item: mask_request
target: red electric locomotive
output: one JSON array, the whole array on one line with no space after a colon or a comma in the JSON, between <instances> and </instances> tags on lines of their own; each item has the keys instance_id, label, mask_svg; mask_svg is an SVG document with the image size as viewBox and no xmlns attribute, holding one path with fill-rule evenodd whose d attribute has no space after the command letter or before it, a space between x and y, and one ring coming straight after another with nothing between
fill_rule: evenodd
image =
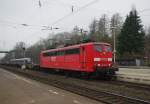
<instances>
[{"instance_id":1,"label":"red electric locomotive","mask_svg":"<svg viewBox=\"0 0 150 104\"><path fill-rule=\"evenodd\" d=\"M95 73L97 75L114 75L117 70L117 69L112 67L112 54L111 45L107 43L103 43L91 42L92 43L87 43L75 45L70 46L61 48L54 49L43 51L40 54L40 67L43 68L54 69L64 71L74 71L82 73L93 74Z\"/></svg>"}]
</instances>

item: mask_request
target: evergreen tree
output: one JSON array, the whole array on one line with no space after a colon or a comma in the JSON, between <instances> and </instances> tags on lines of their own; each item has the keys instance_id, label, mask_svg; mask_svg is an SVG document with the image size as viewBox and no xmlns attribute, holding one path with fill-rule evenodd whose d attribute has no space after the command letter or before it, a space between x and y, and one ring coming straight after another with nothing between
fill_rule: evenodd
<instances>
[{"instance_id":1,"label":"evergreen tree","mask_svg":"<svg viewBox=\"0 0 150 104\"><path fill-rule=\"evenodd\" d=\"M144 48L144 39L145 33L143 29L143 25L141 25L141 20L139 16L138 17L136 9L132 9L132 11L130 11L129 15L127 15L126 19L123 25L123 29L122 27L121 32L118 37L118 53L119 51L120 55L123 55L128 54L129 56L133 56L134 58L138 56L142 55ZM126 55L125 57L127 57Z\"/></svg>"},{"instance_id":2,"label":"evergreen tree","mask_svg":"<svg viewBox=\"0 0 150 104\"><path fill-rule=\"evenodd\" d=\"M150 26L147 31L147 33L145 37L145 54L146 62L147 60L150 66L150 53L149 55L150 51Z\"/></svg>"}]
</instances>

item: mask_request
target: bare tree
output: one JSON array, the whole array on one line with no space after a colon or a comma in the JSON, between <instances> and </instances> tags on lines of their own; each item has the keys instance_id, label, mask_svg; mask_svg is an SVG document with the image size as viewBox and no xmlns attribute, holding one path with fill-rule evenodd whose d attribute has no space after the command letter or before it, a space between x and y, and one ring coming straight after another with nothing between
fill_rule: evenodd
<instances>
[{"instance_id":1,"label":"bare tree","mask_svg":"<svg viewBox=\"0 0 150 104\"><path fill-rule=\"evenodd\" d=\"M109 20L106 14L103 14L99 20L98 25L98 30L99 34L103 36L103 37L107 35L108 35L109 31L108 33L109 27Z\"/></svg>"},{"instance_id":2,"label":"bare tree","mask_svg":"<svg viewBox=\"0 0 150 104\"><path fill-rule=\"evenodd\" d=\"M121 31L122 26L123 22L122 18L119 13L116 13L112 15L110 23L110 31L113 32L115 32L114 36L115 34L115 36L116 43L119 43L118 42L118 36ZM113 39L114 40L113 38L115 37L113 36L111 35L112 39L111 43L113 47L114 45ZM118 46L117 44L115 45ZM113 28L113 31L112 30Z\"/></svg>"},{"instance_id":3,"label":"bare tree","mask_svg":"<svg viewBox=\"0 0 150 104\"><path fill-rule=\"evenodd\" d=\"M94 34L96 32L97 28L97 20L95 18L90 25L89 27L91 35L92 34Z\"/></svg>"},{"instance_id":4,"label":"bare tree","mask_svg":"<svg viewBox=\"0 0 150 104\"><path fill-rule=\"evenodd\" d=\"M110 26L115 28L115 33L118 35L120 33L122 26L123 22L122 18L119 13L116 13L111 17L111 21Z\"/></svg>"},{"instance_id":5,"label":"bare tree","mask_svg":"<svg viewBox=\"0 0 150 104\"><path fill-rule=\"evenodd\" d=\"M26 44L23 42L20 42L16 43L16 44L13 50L14 50L14 58L21 58L25 57Z\"/></svg>"}]
</instances>

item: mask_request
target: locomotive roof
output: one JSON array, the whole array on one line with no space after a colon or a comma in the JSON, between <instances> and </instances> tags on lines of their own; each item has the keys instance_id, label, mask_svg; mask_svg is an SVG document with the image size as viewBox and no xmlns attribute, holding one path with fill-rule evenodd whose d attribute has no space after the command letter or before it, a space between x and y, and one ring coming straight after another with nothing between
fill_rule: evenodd
<instances>
[{"instance_id":1,"label":"locomotive roof","mask_svg":"<svg viewBox=\"0 0 150 104\"><path fill-rule=\"evenodd\" d=\"M90 43L85 43L73 45L68 46L59 48L51 49L42 51L42 53L47 52L60 50L69 49L77 48L81 46L91 45L96 44L111 45L109 43L99 42L88 42Z\"/></svg>"}]
</instances>

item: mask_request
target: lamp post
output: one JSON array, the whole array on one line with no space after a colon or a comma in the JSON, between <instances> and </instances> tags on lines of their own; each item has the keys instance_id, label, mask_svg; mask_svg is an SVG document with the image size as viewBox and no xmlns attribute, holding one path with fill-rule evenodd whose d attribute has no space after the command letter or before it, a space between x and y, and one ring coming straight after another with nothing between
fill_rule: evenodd
<instances>
[{"instance_id":1,"label":"lamp post","mask_svg":"<svg viewBox=\"0 0 150 104\"><path fill-rule=\"evenodd\" d=\"M113 61L115 65L116 62L116 42L115 29L116 27L114 25L112 28L111 26L113 38Z\"/></svg>"}]
</instances>

